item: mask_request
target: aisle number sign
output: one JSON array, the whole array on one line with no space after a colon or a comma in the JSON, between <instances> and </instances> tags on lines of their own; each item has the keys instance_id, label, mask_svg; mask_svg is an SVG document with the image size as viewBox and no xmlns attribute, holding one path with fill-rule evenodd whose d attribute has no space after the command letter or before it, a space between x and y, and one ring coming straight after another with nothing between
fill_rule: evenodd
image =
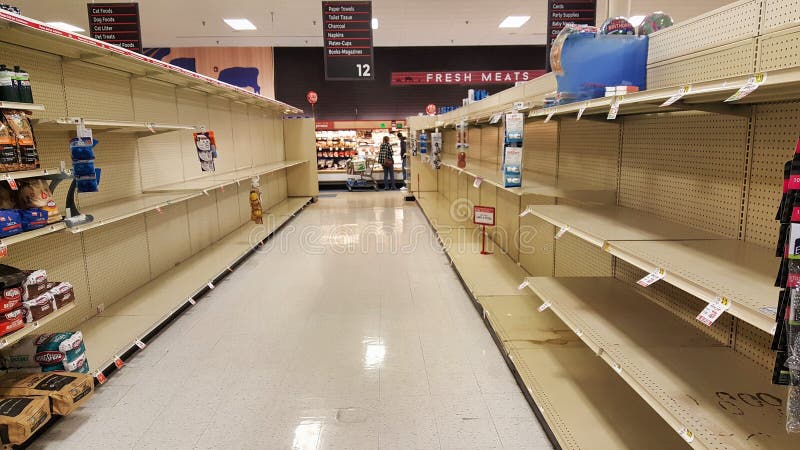
<instances>
[{"instance_id":1,"label":"aisle number sign","mask_svg":"<svg viewBox=\"0 0 800 450\"><path fill-rule=\"evenodd\" d=\"M374 67L372 19L372 1L323 1L322 5L325 76L326 80L374 80Z\"/></svg>"},{"instance_id":2,"label":"aisle number sign","mask_svg":"<svg viewBox=\"0 0 800 450\"><path fill-rule=\"evenodd\" d=\"M489 226L495 226L495 207L479 206L474 206L473 223L478 225Z\"/></svg>"}]
</instances>

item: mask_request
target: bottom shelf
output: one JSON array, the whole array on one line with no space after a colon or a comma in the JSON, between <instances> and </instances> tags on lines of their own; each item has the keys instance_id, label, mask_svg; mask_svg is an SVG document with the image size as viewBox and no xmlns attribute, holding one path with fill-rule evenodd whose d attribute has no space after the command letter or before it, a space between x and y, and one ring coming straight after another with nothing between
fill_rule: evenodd
<instances>
[{"instance_id":1,"label":"bottom shelf","mask_svg":"<svg viewBox=\"0 0 800 450\"><path fill-rule=\"evenodd\" d=\"M265 212L265 225L248 223L115 303L99 315L80 325L86 342L87 356L93 369L103 369L112 365L116 356L120 356L134 346L136 341L155 328L174 312L187 304L188 298L205 289L207 285L253 248L253 246L277 230L295 214L308 204L310 197L291 197Z\"/></svg>"},{"instance_id":2,"label":"bottom shelf","mask_svg":"<svg viewBox=\"0 0 800 450\"><path fill-rule=\"evenodd\" d=\"M491 255L480 255L480 244L470 229L443 226L435 220L449 202L436 193L425 193L418 204L443 242L455 269L484 314L485 319L501 350L507 356L521 386L530 396L532 406L540 411L543 424L562 448L609 449L632 448L674 449L685 447L683 440L626 384L551 312L538 313L537 309L541 302L536 296L518 291L518 283L528 274L507 256L490 247ZM487 246L493 245L487 238Z\"/></svg>"},{"instance_id":3,"label":"bottom shelf","mask_svg":"<svg viewBox=\"0 0 800 450\"><path fill-rule=\"evenodd\" d=\"M544 301L550 303L552 311L580 336L587 346L618 373L676 432L681 433L697 448L762 448L779 449L800 448L800 436L788 434L785 429L785 407L786 387L771 385L771 372L756 365L644 297L630 286L614 278L536 278L528 278L530 288Z\"/></svg>"}]
</instances>

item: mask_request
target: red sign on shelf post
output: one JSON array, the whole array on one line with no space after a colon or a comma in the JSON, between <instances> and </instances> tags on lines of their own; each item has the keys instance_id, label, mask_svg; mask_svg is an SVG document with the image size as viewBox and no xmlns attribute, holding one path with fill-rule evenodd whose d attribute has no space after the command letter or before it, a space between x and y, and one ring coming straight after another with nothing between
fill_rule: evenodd
<instances>
[{"instance_id":1,"label":"red sign on shelf post","mask_svg":"<svg viewBox=\"0 0 800 450\"><path fill-rule=\"evenodd\" d=\"M318 99L318 95L315 91L311 90L307 92L307 94L306 98L309 104L313 105L317 103Z\"/></svg>"},{"instance_id":2,"label":"red sign on shelf post","mask_svg":"<svg viewBox=\"0 0 800 450\"><path fill-rule=\"evenodd\" d=\"M436 105L431 103L427 105L425 110L428 115L435 115L436 113Z\"/></svg>"},{"instance_id":3,"label":"red sign on shelf post","mask_svg":"<svg viewBox=\"0 0 800 450\"><path fill-rule=\"evenodd\" d=\"M478 206L474 206L473 213L473 223L482 226L482 244L481 255L487 255L492 253L485 250L486 233L486 226L495 226L495 207Z\"/></svg>"}]
</instances>

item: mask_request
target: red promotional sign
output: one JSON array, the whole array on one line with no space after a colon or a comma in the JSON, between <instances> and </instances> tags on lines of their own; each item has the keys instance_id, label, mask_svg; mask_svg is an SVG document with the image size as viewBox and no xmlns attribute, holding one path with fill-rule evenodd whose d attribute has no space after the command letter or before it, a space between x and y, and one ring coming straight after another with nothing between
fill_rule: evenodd
<instances>
[{"instance_id":1,"label":"red promotional sign","mask_svg":"<svg viewBox=\"0 0 800 450\"><path fill-rule=\"evenodd\" d=\"M465 71L427 72L392 72L391 81L391 85L395 86L416 85L473 85L496 84L513 84L517 82L529 81L547 73L543 70L493 70L491 71Z\"/></svg>"},{"instance_id":2,"label":"red promotional sign","mask_svg":"<svg viewBox=\"0 0 800 450\"><path fill-rule=\"evenodd\" d=\"M474 206L473 221L474 224L488 226L495 226L495 207L478 206Z\"/></svg>"},{"instance_id":3,"label":"red promotional sign","mask_svg":"<svg viewBox=\"0 0 800 450\"><path fill-rule=\"evenodd\" d=\"M425 109L426 113L429 115L435 115L436 113L436 106L433 104L428 104Z\"/></svg>"},{"instance_id":4,"label":"red promotional sign","mask_svg":"<svg viewBox=\"0 0 800 450\"><path fill-rule=\"evenodd\" d=\"M311 90L312 91L308 91L306 98L308 102L308 103L313 105L317 103L318 99L318 95L315 91Z\"/></svg>"}]
</instances>

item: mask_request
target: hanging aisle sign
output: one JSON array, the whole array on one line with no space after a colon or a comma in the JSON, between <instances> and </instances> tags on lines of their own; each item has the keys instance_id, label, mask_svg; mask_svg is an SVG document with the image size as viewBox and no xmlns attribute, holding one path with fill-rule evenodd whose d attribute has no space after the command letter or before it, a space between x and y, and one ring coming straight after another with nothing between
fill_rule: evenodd
<instances>
[{"instance_id":1,"label":"hanging aisle sign","mask_svg":"<svg viewBox=\"0 0 800 450\"><path fill-rule=\"evenodd\" d=\"M87 7L91 37L138 53L142 53L140 20L138 3L88 3Z\"/></svg>"},{"instance_id":2,"label":"hanging aisle sign","mask_svg":"<svg viewBox=\"0 0 800 450\"><path fill-rule=\"evenodd\" d=\"M325 73L326 80L374 80L372 13L371 1L323 1L322 6Z\"/></svg>"},{"instance_id":3,"label":"hanging aisle sign","mask_svg":"<svg viewBox=\"0 0 800 450\"><path fill-rule=\"evenodd\" d=\"M567 24L572 23L578 25L595 25L596 21L596 0L548 0L546 55L546 67L550 70L550 49L553 41L565 26Z\"/></svg>"}]
</instances>

